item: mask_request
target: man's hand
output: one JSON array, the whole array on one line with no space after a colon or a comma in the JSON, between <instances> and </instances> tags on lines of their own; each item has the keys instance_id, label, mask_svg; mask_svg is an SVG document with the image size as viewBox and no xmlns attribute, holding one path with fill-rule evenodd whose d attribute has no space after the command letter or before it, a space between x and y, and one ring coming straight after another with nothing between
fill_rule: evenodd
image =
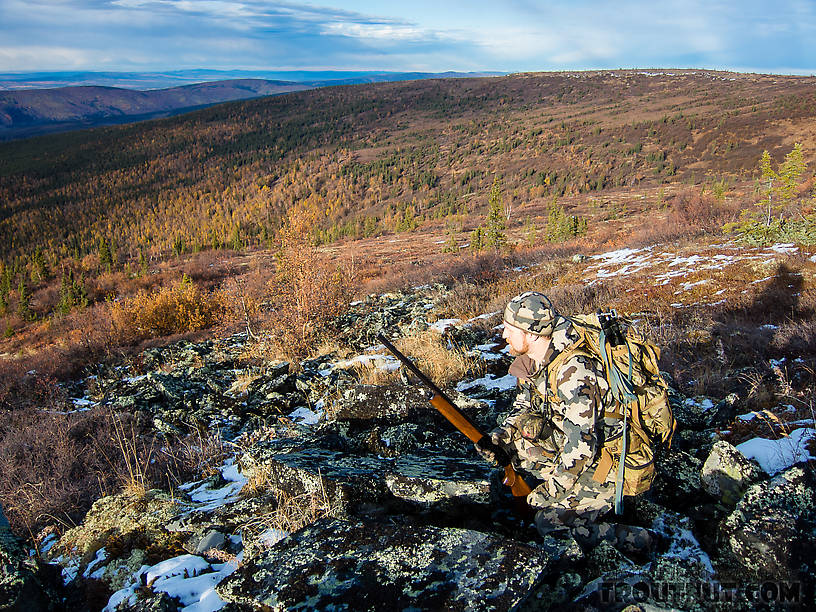
<instances>
[{"instance_id":1,"label":"man's hand","mask_svg":"<svg viewBox=\"0 0 816 612\"><path fill-rule=\"evenodd\" d=\"M523 414L516 419L515 425L522 437L529 440L534 440L539 438L544 427L544 421L543 417L535 414Z\"/></svg>"},{"instance_id":2,"label":"man's hand","mask_svg":"<svg viewBox=\"0 0 816 612\"><path fill-rule=\"evenodd\" d=\"M499 432L493 431L490 435L483 438L477 443L473 443L476 451L485 461L492 465L501 467L497 457L497 451L501 451L505 450L500 445L500 436Z\"/></svg>"}]
</instances>

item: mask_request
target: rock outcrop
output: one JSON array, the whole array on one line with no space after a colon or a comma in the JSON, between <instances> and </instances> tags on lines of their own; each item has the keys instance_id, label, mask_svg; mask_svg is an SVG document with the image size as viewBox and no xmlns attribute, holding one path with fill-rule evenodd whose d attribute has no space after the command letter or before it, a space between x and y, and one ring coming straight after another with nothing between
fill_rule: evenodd
<instances>
[{"instance_id":1,"label":"rock outcrop","mask_svg":"<svg viewBox=\"0 0 816 612\"><path fill-rule=\"evenodd\" d=\"M436 609L509 610L523 601L555 565L543 549L468 530L369 522L351 522L323 519L283 540L245 564L218 586L217 591L223 600L256 610L323 609L377 610Z\"/></svg>"}]
</instances>

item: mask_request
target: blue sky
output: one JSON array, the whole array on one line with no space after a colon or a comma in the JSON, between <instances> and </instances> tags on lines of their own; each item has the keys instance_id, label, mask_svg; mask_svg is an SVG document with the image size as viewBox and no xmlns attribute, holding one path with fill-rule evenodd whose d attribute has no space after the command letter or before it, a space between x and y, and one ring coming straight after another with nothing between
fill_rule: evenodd
<instances>
[{"instance_id":1,"label":"blue sky","mask_svg":"<svg viewBox=\"0 0 816 612\"><path fill-rule=\"evenodd\" d=\"M83 70L126 71L156 71L197 68L259 70L312 69L423 71L524 71L608 68L704 68L809 74L816 72L816 0L615 0L498 0L455 0L279 2L243 0L0 0L0 72Z\"/></svg>"}]
</instances>

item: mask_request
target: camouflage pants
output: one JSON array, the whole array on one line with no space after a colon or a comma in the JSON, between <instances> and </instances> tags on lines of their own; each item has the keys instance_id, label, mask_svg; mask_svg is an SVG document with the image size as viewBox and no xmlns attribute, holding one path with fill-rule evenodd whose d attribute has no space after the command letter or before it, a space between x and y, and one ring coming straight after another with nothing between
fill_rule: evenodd
<instances>
[{"instance_id":1,"label":"camouflage pants","mask_svg":"<svg viewBox=\"0 0 816 612\"><path fill-rule=\"evenodd\" d=\"M539 485L527 496L528 503L538 510L536 514L536 527L542 535L558 532L572 531L576 538L586 539L592 537L597 519L612 509L614 504L615 488L614 482L599 484L592 479L593 470L589 469L582 474L571 489L556 497L551 497L546 490L546 483Z\"/></svg>"},{"instance_id":2,"label":"camouflage pants","mask_svg":"<svg viewBox=\"0 0 816 612\"><path fill-rule=\"evenodd\" d=\"M600 484L591 479L595 468L590 468L581 475L571 490L558 497L550 497L541 485L532 491L527 498L531 506L538 509L535 516L536 527L541 535L556 535L570 533L580 545L586 549L593 548L602 541L607 541L615 547L628 552L648 552L652 545L652 537L648 530L640 527L597 521L614 507L615 487L614 480Z\"/></svg>"}]
</instances>

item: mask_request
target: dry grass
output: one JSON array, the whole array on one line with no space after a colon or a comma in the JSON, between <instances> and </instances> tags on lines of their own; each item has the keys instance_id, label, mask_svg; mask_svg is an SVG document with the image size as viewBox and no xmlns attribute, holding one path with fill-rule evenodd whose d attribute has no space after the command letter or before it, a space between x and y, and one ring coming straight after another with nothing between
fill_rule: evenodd
<instances>
[{"instance_id":1,"label":"dry grass","mask_svg":"<svg viewBox=\"0 0 816 612\"><path fill-rule=\"evenodd\" d=\"M253 549L260 549L266 546L261 539L261 535L273 529L284 534L292 533L324 517L340 517L341 513L338 507L330 498L325 488L323 479L318 471L318 479L316 487L312 490L296 495L276 488L271 492L275 497L275 510L255 517L240 526L246 552L245 555L249 555ZM257 470L244 487L242 494L250 497L270 494L271 478L266 470Z\"/></svg>"},{"instance_id":2,"label":"dry grass","mask_svg":"<svg viewBox=\"0 0 816 612\"><path fill-rule=\"evenodd\" d=\"M484 374L484 362L480 359L467 354L465 350L457 346L451 346L445 338L436 331L430 330L413 336L409 336L396 341L397 348L402 352L415 359L420 369L441 388L469 377L478 377Z\"/></svg>"},{"instance_id":3,"label":"dry grass","mask_svg":"<svg viewBox=\"0 0 816 612\"><path fill-rule=\"evenodd\" d=\"M20 535L30 535L48 524L58 524L64 528L75 525L98 497L125 488L140 495L147 488L170 488L211 470L222 461L224 450L217 436L199 433L178 439L156 439L131 415L100 415L94 411L70 414L17 409L0 411L0 501L14 531Z\"/></svg>"},{"instance_id":4,"label":"dry grass","mask_svg":"<svg viewBox=\"0 0 816 612\"><path fill-rule=\"evenodd\" d=\"M352 366L356 376L361 384L386 386L397 382L400 377L399 370L389 370L379 367L371 361L358 361Z\"/></svg>"}]
</instances>

